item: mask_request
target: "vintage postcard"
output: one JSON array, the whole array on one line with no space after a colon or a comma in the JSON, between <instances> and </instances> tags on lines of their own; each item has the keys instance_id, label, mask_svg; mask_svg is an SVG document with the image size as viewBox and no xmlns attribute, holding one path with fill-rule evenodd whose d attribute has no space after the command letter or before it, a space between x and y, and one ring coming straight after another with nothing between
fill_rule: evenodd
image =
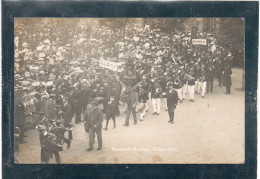
<instances>
[{"instance_id":1,"label":"vintage postcard","mask_svg":"<svg viewBox=\"0 0 260 179\"><path fill-rule=\"evenodd\" d=\"M244 164L245 158L245 18L239 18L55 18L21 18L14 18L14 159L16 164L163 164Z\"/></svg>"}]
</instances>

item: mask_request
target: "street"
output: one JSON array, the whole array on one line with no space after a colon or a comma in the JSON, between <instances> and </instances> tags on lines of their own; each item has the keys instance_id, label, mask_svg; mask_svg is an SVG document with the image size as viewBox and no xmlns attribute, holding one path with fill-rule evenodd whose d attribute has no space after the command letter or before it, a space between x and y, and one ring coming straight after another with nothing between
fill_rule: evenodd
<instances>
[{"instance_id":1,"label":"street","mask_svg":"<svg viewBox=\"0 0 260 179\"><path fill-rule=\"evenodd\" d=\"M232 80L231 95L225 94L225 87L219 87L216 79L214 83L213 93L207 94L204 99L198 94L195 95L195 102L189 102L187 93L186 98L182 103L178 103L177 107L175 111L174 124L169 124L168 112L165 111L166 99L163 99L161 107L161 114L158 116L152 115L152 111L151 100L149 100L149 107L150 109L142 122L138 121L137 125L134 125L133 116L130 117L130 127L123 127L125 118L124 107L120 104L120 109L121 115L116 118L116 129L113 129L113 120L109 121L108 131L102 131L103 139L103 149L97 152L97 138L93 151L87 152L88 144L85 134L83 122L73 128L73 140L69 150L65 144L64 149L60 154L62 164L126 164L136 163L140 164L144 163L177 164L236 164L244 162L245 152L245 116L245 94L242 90L242 69L232 69ZM40 148L38 131L36 129L26 132L25 144L20 145L19 159L24 163L29 164L35 164L40 163ZM55 163L55 156L50 161L50 163ZM105 118L103 122L103 127L105 127Z\"/></svg>"}]
</instances>

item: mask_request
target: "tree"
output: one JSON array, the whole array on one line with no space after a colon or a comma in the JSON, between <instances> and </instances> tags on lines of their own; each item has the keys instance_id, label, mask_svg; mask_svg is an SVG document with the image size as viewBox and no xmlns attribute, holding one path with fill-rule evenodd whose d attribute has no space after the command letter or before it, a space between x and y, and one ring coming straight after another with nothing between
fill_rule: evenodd
<instances>
[{"instance_id":1,"label":"tree","mask_svg":"<svg viewBox=\"0 0 260 179\"><path fill-rule=\"evenodd\" d=\"M184 29L184 22L187 20L184 18L147 18L149 19L145 19L145 24L150 25L151 28L154 29L159 29L163 32L169 34L177 30L178 31L183 31Z\"/></svg>"},{"instance_id":2,"label":"tree","mask_svg":"<svg viewBox=\"0 0 260 179\"><path fill-rule=\"evenodd\" d=\"M244 39L244 20L241 18L220 18L222 19L218 19L217 28L217 43L227 49L230 50L234 57L234 65L237 66L243 67L244 57L244 44L245 46Z\"/></svg>"},{"instance_id":3,"label":"tree","mask_svg":"<svg viewBox=\"0 0 260 179\"><path fill-rule=\"evenodd\" d=\"M129 20L126 18L103 18L99 19L99 24L103 26L109 27L111 29L115 32L118 29L125 29L125 27Z\"/></svg>"}]
</instances>

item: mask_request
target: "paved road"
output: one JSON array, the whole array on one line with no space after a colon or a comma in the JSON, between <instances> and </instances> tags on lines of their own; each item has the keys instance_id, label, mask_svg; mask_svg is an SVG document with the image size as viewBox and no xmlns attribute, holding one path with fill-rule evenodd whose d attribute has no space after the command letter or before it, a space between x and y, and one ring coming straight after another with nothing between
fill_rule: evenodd
<instances>
[{"instance_id":1,"label":"paved road","mask_svg":"<svg viewBox=\"0 0 260 179\"><path fill-rule=\"evenodd\" d=\"M113 124L111 119L108 131L103 131L103 148L100 152L96 150L98 144L95 144L95 150L87 153L88 143L85 136L83 124L77 125L74 129L73 133L74 137L70 149L66 149L64 145L64 151L60 152L62 163L109 163L113 164L122 163L171 163L175 164L196 163L244 163L245 146L244 148L245 133L244 129L245 115L244 93L241 89L242 85L242 70L238 69L233 69L232 82L233 83L231 96L224 94L226 88L217 86L217 79L214 83L214 93L208 94L203 98L196 94L194 103L187 100L177 106L175 113L175 121L174 125L168 123L168 113L164 111L165 107L165 98L161 105L162 113L158 116L152 116L151 104L149 101L150 110L144 120L133 126L133 120L130 119L130 127L123 127L125 117L124 110L122 106L120 108L122 115L116 118L117 128L113 129ZM24 163L40 163L40 152L38 132L34 129L25 133L28 137L24 139L29 143L21 144L19 158ZM49 163L55 163L54 157ZM105 127L105 119L103 125Z\"/></svg>"}]
</instances>

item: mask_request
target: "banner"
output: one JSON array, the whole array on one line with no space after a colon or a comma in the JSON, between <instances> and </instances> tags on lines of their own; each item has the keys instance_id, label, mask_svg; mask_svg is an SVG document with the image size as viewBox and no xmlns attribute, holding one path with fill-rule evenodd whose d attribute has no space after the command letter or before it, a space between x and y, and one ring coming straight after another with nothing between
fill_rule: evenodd
<instances>
[{"instance_id":1,"label":"banner","mask_svg":"<svg viewBox=\"0 0 260 179\"><path fill-rule=\"evenodd\" d=\"M205 39L192 39L192 44L195 45L207 45L207 40Z\"/></svg>"},{"instance_id":2,"label":"banner","mask_svg":"<svg viewBox=\"0 0 260 179\"><path fill-rule=\"evenodd\" d=\"M99 65L99 66L105 68L115 71L120 71L120 70L122 67L122 63L116 62L112 62L107 60L101 59L100 58Z\"/></svg>"}]
</instances>

